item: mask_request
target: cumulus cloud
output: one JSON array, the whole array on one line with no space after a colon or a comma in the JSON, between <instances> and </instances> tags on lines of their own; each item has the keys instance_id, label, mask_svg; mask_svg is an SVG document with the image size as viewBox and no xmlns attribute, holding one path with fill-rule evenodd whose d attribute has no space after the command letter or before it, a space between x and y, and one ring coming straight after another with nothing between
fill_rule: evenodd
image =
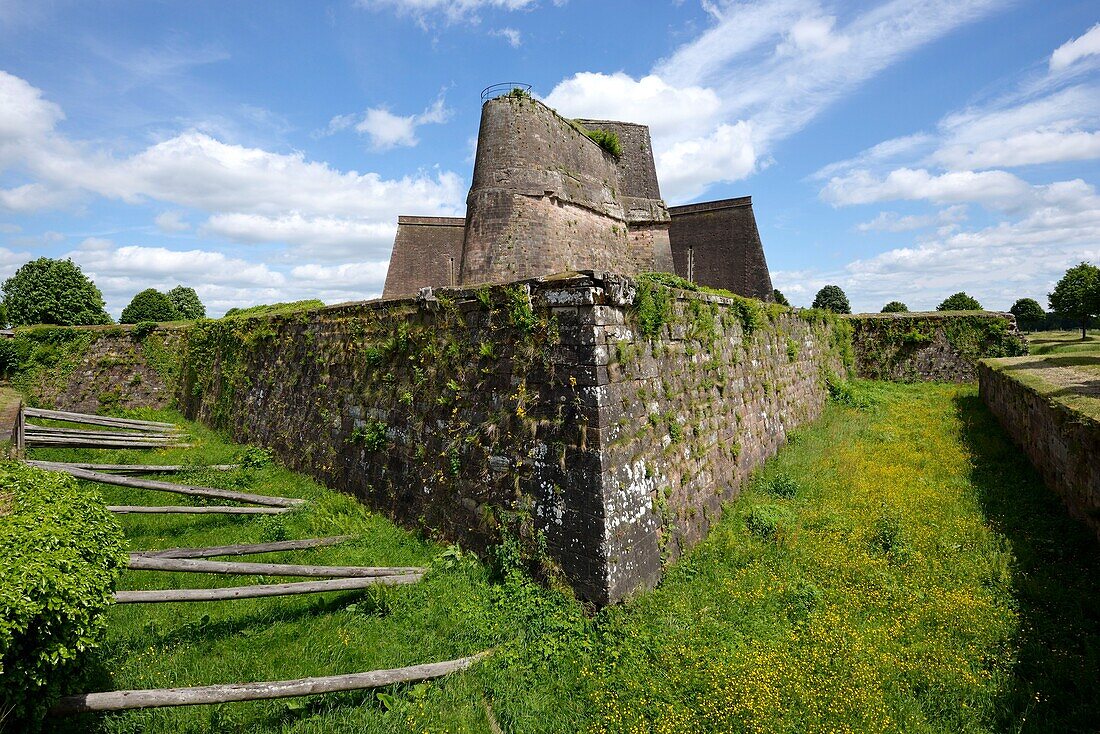
<instances>
[{"instance_id":1,"label":"cumulus cloud","mask_svg":"<svg viewBox=\"0 0 1100 734\"><path fill-rule=\"evenodd\" d=\"M368 135L372 149L376 151L383 151L398 147L412 147L420 143L415 133L418 127L429 124L443 124L451 118L452 111L446 107L444 100L441 96L420 114L404 116L395 115L386 107L373 107L360 114L347 114L334 117L323 134L332 134L350 128L359 133Z\"/></svg>"},{"instance_id":2,"label":"cumulus cloud","mask_svg":"<svg viewBox=\"0 0 1100 734\"><path fill-rule=\"evenodd\" d=\"M155 217L154 222L159 229L165 232L181 232L190 229L190 224L183 220L183 212L173 210L160 213Z\"/></svg>"},{"instance_id":3,"label":"cumulus cloud","mask_svg":"<svg viewBox=\"0 0 1100 734\"><path fill-rule=\"evenodd\" d=\"M351 255L368 256L384 259L388 254L396 233L396 222L385 222L335 217L305 217L297 213L274 217L252 214L232 213L212 215L202 226L202 232L224 237L239 242L261 243L270 242L284 242L308 250L312 256L324 259L340 259Z\"/></svg>"},{"instance_id":4,"label":"cumulus cloud","mask_svg":"<svg viewBox=\"0 0 1100 734\"><path fill-rule=\"evenodd\" d=\"M858 170L830 180L820 193L824 200L835 205L852 205L898 200L925 200L938 203L976 202L1003 209L1015 208L1027 202L1033 193L1032 187L1020 178L1003 171L959 171L934 174L924 169L898 168L883 178L864 170Z\"/></svg>"},{"instance_id":5,"label":"cumulus cloud","mask_svg":"<svg viewBox=\"0 0 1100 734\"><path fill-rule=\"evenodd\" d=\"M910 231L932 227L950 227L965 220L967 216L967 207L963 205L955 205L931 214L923 215L900 215L894 212L885 211L878 214L874 219L857 225L857 230L863 232L877 231L894 232L901 232Z\"/></svg>"},{"instance_id":6,"label":"cumulus cloud","mask_svg":"<svg viewBox=\"0 0 1100 734\"><path fill-rule=\"evenodd\" d=\"M1093 26L1083 35L1064 44L1056 49L1052 54L1049 61L1049 67L1051 71L1061 71L1083 58L1100 54L1100 22Z\"/></svg>"},{"instance_id":7,"label":"cumulus cloud","mask_svg":"<svg viewBox=\"0 0 1100 734\"><path fill-rule=\"evenodd\" d=\"M656 163L663 189L670 192L667 196L673 201L686 200L700 195L713 183L734 181L744 178L756 168L756 155L753 147L751 129L748 123L741 121L733 125L722 124L709 136L677 142L656 155Z\"/></svg>"}]
</instances>

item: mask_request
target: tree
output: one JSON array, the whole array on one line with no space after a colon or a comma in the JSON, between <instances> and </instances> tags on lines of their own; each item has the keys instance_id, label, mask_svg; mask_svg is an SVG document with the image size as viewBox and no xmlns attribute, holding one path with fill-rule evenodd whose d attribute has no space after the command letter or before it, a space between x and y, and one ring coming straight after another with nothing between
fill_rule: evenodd
<instances>
[{"instance_id":1,"label":"tree","mask_svg":"<svg viewBox=\"0 0 1100 734\"><path fill-rule=\"evenodd\" d=\"M939 311L980 311L984 309L978 301L964 292L960 291L950 296L935 308Z\"/></svg>"},{"instance_id":2,"label":"tree","mask_svg":"<svg viewBox=\"0 0 1100 734\"><path fill-rule=\"evenodd\" d=\"M206 314L205 308L194 289L179 285L167 292L167 295L180 318L190 320L204 318Z\"/></svg>"},{"instance_id":3,"label":"tree","mask_svg":"<svg viewBox=\"0 0 1100 734\"><path fill-rule=\"evenodd\" d=\"M1045 319L1046 315L1038 302L1030 298L1021 298L1016 301L1010 309L1010 312L1015 315L1018 323L1020 327L1029 332L1034 330L1040 326Z\"/></svg>"},{"instance_id":4,"label":"tree","mask_svg":"<svg viewBox=\"0 0 1100 734\"><path fill-rule=\"evenodd\" d=\"M131 324L148 321L157 322L178 320L180 316L167 295L151 288L137 293L130 303L123 311L120 318L120 323Z\"/></svg>"},{"instance_id":5,"label":"tree","mask_svg":"<svg viewBox=\"0 0 1100 734\"><path fill-rule=\"evenodd\" d=\"M791 304L789 302L781 291L777 289L773 289L773 298L775 302L780 305L790 307Z\"/></svg>"},{"instance_id":6,"label":"tree","mask_svg":"<svg viewBox=\"0 0 1100 734\"><path fill-rule=\"evenodd\" d=\"M42 257L25 264L3 283L3 301L7 316L13 326L36 324L71 325L87 325L112 323L105 309L101 292L71 259L60 260Z\"/></svg>"},{"instance_id":7,"label":"tree","mask_svg":"<svg viewBox=\"0 0 1100 734\"><path fill-rule=\"evenodd\" d=\"M1082 262L1068 270L1058 282L1053 292L1048 295L1050 309L1061 316L1071 320L1080 325L1083 340L1086 336L1086 331L1090 317L1100 314L1100 269L1086 262Z\"/></svg>"},{"instance_id":8,"label":"tree","mask_svg":"<svg viewBox=\"0 0 1100 734\"><path fill-rule=\"evenodd\" d=\"M833 285L826 285L817 293L811 307L829 310L835 313L846 314L851 313L850 304L844 292L839 286Z\"/></svg>"},{"instance_id":9,"label":"tree","mask_svg":"<svg viewBox=\"0 0 1100 734\"><path fill-rule=\"evenodd\" d=\"M882 313L905 313L910 311L906 304L896 300L886 303L881 310Z\"/></svg>"}]
</instances>

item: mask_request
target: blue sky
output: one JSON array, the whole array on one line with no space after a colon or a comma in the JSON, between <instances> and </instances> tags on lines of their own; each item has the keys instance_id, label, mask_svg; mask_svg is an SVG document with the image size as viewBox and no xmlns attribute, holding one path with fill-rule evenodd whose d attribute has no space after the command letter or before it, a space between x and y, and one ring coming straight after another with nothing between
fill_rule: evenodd
<instances>
[{"instance_id":1,"label":"blue sky","mask_svg":"<svg viewBox=\"0 0 1100 734\"><path fill-rule=\"evenodd\" d=\"M37 255L70 256L95 279L116 317L134 293L147 287L194 286L215 316L231 306L314 297L333 303L379 295L398 214L462 214L468 186L483 86L499 81L526 81L540 98L569 116L632 120L651 125L663 195L671 204L751 194L774 282L797 304L806 305L825 282L845 287L856 310L878 310L887 300L902 299L913 309L932 308L949 293L966 289L988 308L1005 309L1018 297L1044 298L1063 270L1079 261L1100 259L1100 11L1094 2L1066 0L897 0L859 3L816 0L585 2L581 0L343 0L328 2L88 2L0 0L0 278Z\"/></svg>"}]
</instances>

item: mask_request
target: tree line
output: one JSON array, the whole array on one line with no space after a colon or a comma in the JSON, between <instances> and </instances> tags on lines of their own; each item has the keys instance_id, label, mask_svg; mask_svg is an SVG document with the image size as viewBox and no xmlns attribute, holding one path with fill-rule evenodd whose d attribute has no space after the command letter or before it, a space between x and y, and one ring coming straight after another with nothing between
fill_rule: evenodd
<instances>
[{"instance_id":1,"label":"tree line","mask_svg":"<svg viewBox=\"0 0 1100 734\"><path fill-rule=\"evenodd\" d=\"M97 325L114 323L105 308L102 293L72 260L41 257L25 264L2 284L3 299L0 303L0 324L15 326L43 324L56 325ZM121 314L119 323L126 324L188 320L206 317L205 307L193 288L179 285L165 293L150 288L137 293Z\"/></svg>"},{"instance_id":2,"label":"tree line","mask_svg":"<svg viewBox=\"0 0 1100 734\"><path fill-rule=\"evenodd\" d=\"M1084 339L1088 328L1100 315L1100 268L1087 262L1083 262L1067 270L1048 297L1049 312L1045 312L1040 304L1033 298L1019 298L1008 311L1015 315L1020 327L1026 331L1079 328ZM812 307L844 314L852 313L849 302L843 290L838 285L826 285L817 292ZM936 311L980 311L984 308L975 298L961 291L947 297L936 307ZM893 300L883 306L881 313L896 313L909 312L909 308L902 301ZM791 305L779 289L772 291L776 302L787 307Z\"/></svg>"}]
</instances>

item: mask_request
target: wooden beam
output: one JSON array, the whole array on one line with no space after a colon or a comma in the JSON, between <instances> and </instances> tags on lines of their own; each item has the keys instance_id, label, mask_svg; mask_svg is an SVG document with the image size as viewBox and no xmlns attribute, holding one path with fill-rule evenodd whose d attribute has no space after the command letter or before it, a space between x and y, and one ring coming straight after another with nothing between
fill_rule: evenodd
<instances>
[{"instance_id":1,"label":"wooden beam","mask_svg":"<svg viewBox=\"0 0 1100 734\"><path fill-rule=\"evenodd\" d=\"M64 716L82 713L126 710L158 707L209 704L284 698L353 690L363 690L401 683L429 680L467 669L489 653L485 651L478 654L453 660L398 668L341 675L278 681L213 685L183 688L125 690L74 695L61 698L48 713L53 716Z\"/></svg>"},{"instance_id":2,"label":"wooden beam","mask_svg":"<svg viewBox=\"0 0 1100 734\"><path fill-rule=\"evenodd\" d=\"M156 449L168 447L191 447L191 444L154 441L145 441L131 440L127 441L98 439L89 439L54 437L36 437L30 435L26 436L26 444L42 447L63 448L110 448L133 449Z\"/></svg>"},{"instance_id":3,"label":"wooden beam","mask_svg":"<svg viewBox=\"0 0 1100 734\"><path fill-rule=\"evenodd\" d=\"M144 489L243 502L275 507L293 507L305 504L305 500L294 498L275 497L271 496L159 481L105 473L42 461L28 461L27 463L47 470L63 472L80 479L112 485Z\"/></svg>"},{"instance_id":4,"label":"wooden beam","mask_svg":"<svg viewBox=\"0 0 1100 734\"><path fill-rule=\"evenodd\" d=\"M376 585L396 585L417 583L422 578L422 574L409 574L354 578L342 578L316 581L215 588L118 591L114 593L114 602L119 603L150 603L215 601L353 590L365 588Z\"/></svg>"},{"instance_id":5,"label":"wooden beam","mask_svg":"<svg viewBox=\"0 0 1100 734\"><path fill-rule=\"evenodd\" d=\"M140 432L127 429L111 430L100 430L43 426L26 424L27 433L48 436L68 436L94 438L106 438L152 440L160 439L171 440L178 440L184 436L179 432Z\"/></svg>"},{"instance_id":6,"label":"wooden beam","mask_svg":"<svg viewBox=\"0 0 1100 734\"><path fill-rule=\"evenodd\" d=\"M171 473L202 470L223 471L230 471L240 468L240 464L192 465L148 465L126 464L109 464L66 462L39 462L59 467L65 467L97 471L115 472L129 474L142 474Z\"/></svg>"},{"instance_id":7,"label":"wooden beam","mask_svg":"<svg viewBox=\"0 0 1100 734\"><path fill-rule=\"evenodd\" d=\"M290 508L268 507L240 507L218 506L135 506L129 505L119 506L109 505L106 510L119 514L257 514L282 514L290 511Z\"/></svg>"},{"instance_id":8,"label":"wooden beam","mask_svg":"<svg viewBox=\"0 0 1100 734\"><path fill-rule=\"evenodd\" d=\"M147 428L166 429L174 429L178 427L174 424L169 423L112 417L37 408L25 408L26 417L37 417L67 422L82 423L97 425L121 427L129 427L137 429Z\"/></svg>"},{"instance_id":9,"label":"wooden beam","mask_svg":"<svg viewBox=\"0 0 1100 734\"><path fill-rule=\"evenodd\" d=\"M251 575L285 576L331 578L363 578L417 574L423 574L427 569L419 567L375 567L353 566L328 566L270 563L242 562L233 562L137 556L130 556L128 569L136 570Z\"/></svg>"},{"instance_id":10,"label":"wooden beam","mask_svg":"<svg viewBox=\"0 0 1100 734\"><path fill-rule=\"evenodd\" d=\"M200 548L180 548L131 552L131 558L138 556L157 558L200 558L222 556L255 554L305 549L336 545L352 538L351 534L324 538L281 541L253 544L245 544Z\"/></svg>"}]
</instances>

